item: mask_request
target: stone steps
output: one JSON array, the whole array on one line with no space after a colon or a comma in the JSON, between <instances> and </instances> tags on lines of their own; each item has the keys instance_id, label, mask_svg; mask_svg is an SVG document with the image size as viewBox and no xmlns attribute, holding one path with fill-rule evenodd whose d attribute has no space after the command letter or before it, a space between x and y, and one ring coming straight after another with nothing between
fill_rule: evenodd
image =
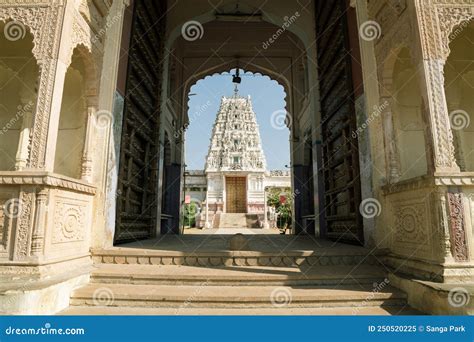
<instances>
[{"instance_id":1,"label":"stone steps","mask_svg":"<svg viewBox=\"0 0 474 342\"><path fill-rule=\"evenodd\" d=\"M184 252L135 248L118 248L93 250L93 259L95 264L165 265L202 266L216 267L221 266L251 266L255 267L266 266L284 267L295 266L347 266L364 264L369 265L378 265L378 255L374 253L368 255L366 250L362 248L349 246L343 249L335 248L322 248L318 250L290 250L282 252L278 250L259 251L203 250L188 251Z\"/></svg>"},{"instance_id":2,"label":"stone steps","mask_svg":"<svg viewBox=\"0 0 474 342\"><path fill-rule=\"evenodd\" d=\"M309 238L276 236L269 239L263 236L249 238L248 250L234 251L227 248L231 237L183 237L175 239L142 242L104 249L93 250L94 269L89 284L75 290L70 299L71 306L64 314L206 314L332 314L394 314L412 312L407 306L405 294L391 286L386 276L387 270L378 264L379 252L356 246L341 245L333 242L313 240Z\"/></svg>"},{"instance_id":3,"label":"stone steps","mask_svg":"<svg viewBox=\"0 0 474 342\"><path fill-rule=\"evenodd\" d=\"M320 286L327 285L370 285L385 282L385 272L381 268L369 265L349 266L336 266L279 267L263 266L257 268L251 267L205 267L161 265L157 266L151 265L131 265L99 264L91 274L91 282L96 283L120 284L157 285L198 285L205 283L209 285L230 286L255 286L259 285L266 286L293 286L316 285Z\"/></svg>"},{"instance_id":4,"label":"stone steps","mask_svg":"<svg viewBox=\"0 0 474 342\"><path fill-rule=\"evenodd\" d=\"M195 308L183 307L178 310L174 308L127 307L113 306L72 306L59 314L64 315L170 315L203 315L216 316L233 315L247 315L251 316L262 315L291 315L295 316L312 315L378 315L419 315L421 313L409 307L401 306L388 306L380 307L376 306L364 307L343 307L303 308L286 308L282 307L262 308Z\"/></svg>"},{"instance_id":5,"label":"stone steps","mask_svg":"<svg viewBox=\"0 0 474 342\"><path fill-rule=\"evenodd\" d=\"M221 213L220 215L218 228L246 228L247 226L247 214L245 213Z\"/></svg>"},{"instance_id":6,"label":"stone steps","mask_svg":"<svg viewBox=\"0 0 474 342\"><path fill-rule=\"evenodd\" d=\"M293 308L303 308L348 307L356 309L360 307L398 307L403 308L406 304L406 295L388 285L376 292L372 286L333 286L329 287L307 286L219 286L209 285L205 282L200 285L192 286L120 284L92 283L74 291L71 298L70 305L75 306L110 306L133 307L173 308L178 311L182 308L268 308L276 307Z\"/></svg>"}]
</instances>

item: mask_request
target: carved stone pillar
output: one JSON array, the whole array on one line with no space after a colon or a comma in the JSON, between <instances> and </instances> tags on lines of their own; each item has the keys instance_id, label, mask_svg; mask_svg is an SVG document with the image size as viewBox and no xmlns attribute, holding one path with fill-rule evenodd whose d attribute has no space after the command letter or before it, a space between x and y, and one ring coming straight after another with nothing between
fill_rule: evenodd
<instances>
[{"instance_id":1,"label":"carved stone pillar","mask_svg":"<svg viewBox=\"0 0 474 342\"><path fill-rule=\"evenodd\" d=\"M263 228L268 229L269 227L268 218L267 209L268 211L267 202L267 189L265 186L264 191L264 224Z\"/></svg>"},{"instance_id":2,"label":"carved stone pillar","mask_svg":"<svg viewBox=\"0 0 474 342\"><path fill-rule=\"evenodd\" d=\"M92 157L92 153L94 141L94 135L95 117L96 107L89 105L87 109L86 136L85 137L84 146L81 164L81 179L90 183L92 182L92 168L93 162Z\"/></svg>"},{"instance_id":3,"label":"carved stone pillar","mask_svg":"<svg viewBox=\"0 0 474 342\"><path fill-rule=\"evenodd\" d=\"M389 183L395 183L399 181L401 174L399 158L398 154L397 145L396 133L394 128L393 117L390 101L390 98L381 98L381 103L390 103L383 112L382 116L384 131L384 137L386 149L386 155L387 175Z\"/></svg>"},{"instance_id":4,"label":"carved stone pillar","mask_svg":"<svg viewBox=\"0 0 474 342\"><path fill-rule=\"evenodd\" d=\"M428 111L428 123L431 134L431 141L426 142L431 145L433 161L435 172L459 172L459 167L456 162L455 153L455 149L449 116L444 89L444 62L433 60L423 60L424 79L425 87L421 88L427 90L423 95L425 106Z\"/></svg>"},{"instance_id":5,"label":"carved stone pillar","mask_svg":"<svg viewBox=\"0 0 474 342\"><path fill-rule=\"evenodd\" d=\"M456 161L460 169L460 171L466 171L466 167L463 150L462 149L462 140L461 131L455 129L455 130L452 131L453 135L453 142L455 150L455 155ZM448 106L449 113L452 113L460 108L460 104L457 100L456 102L451 102Z\"/></svg>"},{"instance_id":6,"label":"carved stone pillar","mask_svg":"<svg viewBox=\"0 0 474 342\"><path fill-rule=\"evenodd\" d=\"M28 159L30 140L31 129L32 127L33 112L35 104L33 99L21 98L21 105L22 121L20 134L18 148L16 156L15 166L15 170L18 171L25 169L27 165Z\"/></svg>"},{"instance_id":7,"label":"carved stone pillar","mask_svg":"<svg viewBox=\"0 0 474 342\"><path fill-rule=\"evenodd\" d=\"M445 22L450 20L440 20L438 8L432 1L420 0L415 0L416 16L416 27L419 32L420 48L419 60L421 73L421 87L424 104L428 112L428 126L431 133L431 140L426 142L431 146L434 172L459 172L460 170L456 162L455 151L444 86L445 85L444 70L446 59L449 53L446 47L449 43L445 36L450 34L451 29L443 26L449 25Z\"/></svg>"}]
</instances>

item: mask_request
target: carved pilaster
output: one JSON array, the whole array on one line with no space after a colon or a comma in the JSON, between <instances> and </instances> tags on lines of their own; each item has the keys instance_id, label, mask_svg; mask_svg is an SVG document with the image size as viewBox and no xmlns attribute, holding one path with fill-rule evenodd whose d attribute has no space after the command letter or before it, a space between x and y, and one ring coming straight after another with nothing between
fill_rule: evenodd
<instances>
[{"instance_id":1,"label":"carved pilaster","mask_svg":"<svg viewBox=\"0 0 474 342\"><path fill-rule=\"evenodd\" d=\"M21 191L18 201L14 203L17 207L15 209L16 224L15 241L15 245L13 257L14 260L23 260L28 258L30 254L31 238L31 228L33 223L33 219L35 203L35 193L32 191L26 190L28 191Z\"/></svg>"},{"instance_id":2,"label":"carved pilaster","mask_svg":"<svg viewBox=\"0 0 474 342\"><path fill-rule=\"evenodd\" d=\"M451 252L455 261L469 261L469 256L465 228L464 210L462 193L447 193L449 213L450 229Z\"/></svg>"},{"instance_id":3,"label":"carved pilaster","mask_svg":"<svg viewBox=\"0 0 474 342\"><path fill-rule=\"evenodd\" d=\"M86 134L83 152L81 167L81 179L88 182L92 182L92 168L93 160L92 162L93 136L93 129L95 121L94 113L96 112L96 108L92 106L89 106L88 109L86 127Z\"/></svg>"},{"instance_id":4,"label":"carved pilaster","mask_svg":"<svg viewBox=\"0 0 474 342\"><path fill-rule=\"evenodd\" d=\"M16 156L15 166L15 170L19 171L25 169L27 165L29 150L31 129L33 116L34 106L35 102L31 99L22 98L21 102L22 104L17 115L22 117L21 129L20 134L18 148Z\"/></svg>"},{"instance_id":5,"label":"carved pilaster","mask_svg":"<svg viewBox=\"0 0 474 342\"><path fill-rule=\"evenodd\" d=\"M32 237L31 250L31 254L34 256L41 256L43 252L44 244L44 236L46 223L47 205L48 190L43 189L37 193L36 198L36 214L35 218L34 229Z\"/></svg>"},{"instance_id":6,"label":"carved pilaster","mask_svg":"<svg viewBox=\"0 0 474 342\"><path fill-rule=\"evenodd\" d=\"M382 114L384 131L384 135L386 150L387 159L386 160L388 169L387 172L389 180L389 183L395 183L399 181L401 174L399 157L397 149L396 136L393 124L393 117L390 102L390 98L386 98L381 102L385 103L386 102L390 104L386 108Z\"/></svg>"},{"instance_id":7,"label":"carved pilaster","mask_svg":"<svg viewBox=\"0 0 474 342\"><path fill-rule=\"evenodd\" d=\"M466 23L474 17L474 3L463 0L416 0L415 4L422 55L422 65L424 72L424 79L426 87L425 101L430 113L430 123L435 171L455 172L460 170L456 163L454 141L449 118L444 86L444 68L449 52L449 43L454 38L453 29Z\"/></svg>"}]
</instances>

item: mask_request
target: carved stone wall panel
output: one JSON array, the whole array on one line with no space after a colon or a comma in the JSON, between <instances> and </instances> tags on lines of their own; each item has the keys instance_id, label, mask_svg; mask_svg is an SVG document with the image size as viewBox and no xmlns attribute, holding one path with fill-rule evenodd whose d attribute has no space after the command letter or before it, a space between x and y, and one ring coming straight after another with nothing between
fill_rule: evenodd
<instances>
[{"instance_id":1,"label":"carved stone wall panel","mask_svg":"<svg viewBox=\"0 0 474 342\"><path fill-rule=\"evenodd\" d=\"M410 258L417 257L427 259L431 259L433 254L433 233L431 229L432 223L430 208L429 204L430 200L430 192L425 190L420 197L420 192L411 192L398 194L389 199L392 210L392 216L393 227L391 237L391 248L394 253Z\"/></svg>"},{"instance_id":2,"label":"carved stone wall panel","mask_svg":"<svg viewBox=\"0 0 474 342\"><path fill-rule=\"evenodd\" d=\"M466 234L466 230L465 223L466 221L464 216L465 214L463 202L463 197L462 193L455 193L447 192L450 227L450 233L451 251L453 258L457 261L469 261L469 254Z\"/></svg>"},{"instance_id":3,"label":"carved stone wall panel","mask_svg":"<svg viewBox=\"0 0 474 342\"><path fill-rule=\"evenodd\" d=\"M85 225L87 205L83 203L79 203L76 201L72 201L68 198L60 197L56 198L54 217L54 229L52 243L66 243L76 241L83 241L85 237Z\"/></svg>"},{"instance_id":4,"label":"carved stone wall panel","mask_svg":"<svg viewBox=\"0 0 474 342\"><path fill-rule=\"evenodd\" d=\"M48 200L50 204L47 213L47 224L48 230L45 234L45 259L66 258L75 255L86 255L90 247L90 240L92 225L92 212L93 196L85 194L79 194L72 191L51 189Z\"/></svg>"}]
</instances>

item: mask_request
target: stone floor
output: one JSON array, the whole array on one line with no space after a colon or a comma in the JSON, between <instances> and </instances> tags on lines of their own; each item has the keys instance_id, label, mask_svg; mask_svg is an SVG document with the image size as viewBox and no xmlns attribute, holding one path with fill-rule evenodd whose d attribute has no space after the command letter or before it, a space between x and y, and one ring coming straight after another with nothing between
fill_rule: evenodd
<instances>
[{"instance_id":1,"label":"stone floor","mask_svg":"<svg viewBox=\"0 0 474 342\"><path fill-rule=\"evenodd\" d=\"M254 232L247 235L248 243L246 251L250 252L273 253L307 252L313 255L340 254L360 254L369 255L375 252L360 246L350 245L322 239L318 239L312 236L302 236L271 234L263 234ZM212 234L164 235L154 239L138 241L119 245L107 249L107 251L113 251L137 249L150 251L177 252L183 253L190 252L196 253L201 252L229 252L229 242L235 233L243 231L255 231L245 228L239 229L208 229L204 231L216 231Z\"/></svg>"},{"instance_id":2,"label":"stone floor","mask_svg":"<svg viewBox=\"0 0 474 342\"><path fill-rule=\"evenodd\" d=\"M207 229L191 228L187 228L184 233L187 235L229 235L240 233L246 235L280 235L280 229L270 229L248 228L217 228Z\"/></svg>"}]
</instances>

